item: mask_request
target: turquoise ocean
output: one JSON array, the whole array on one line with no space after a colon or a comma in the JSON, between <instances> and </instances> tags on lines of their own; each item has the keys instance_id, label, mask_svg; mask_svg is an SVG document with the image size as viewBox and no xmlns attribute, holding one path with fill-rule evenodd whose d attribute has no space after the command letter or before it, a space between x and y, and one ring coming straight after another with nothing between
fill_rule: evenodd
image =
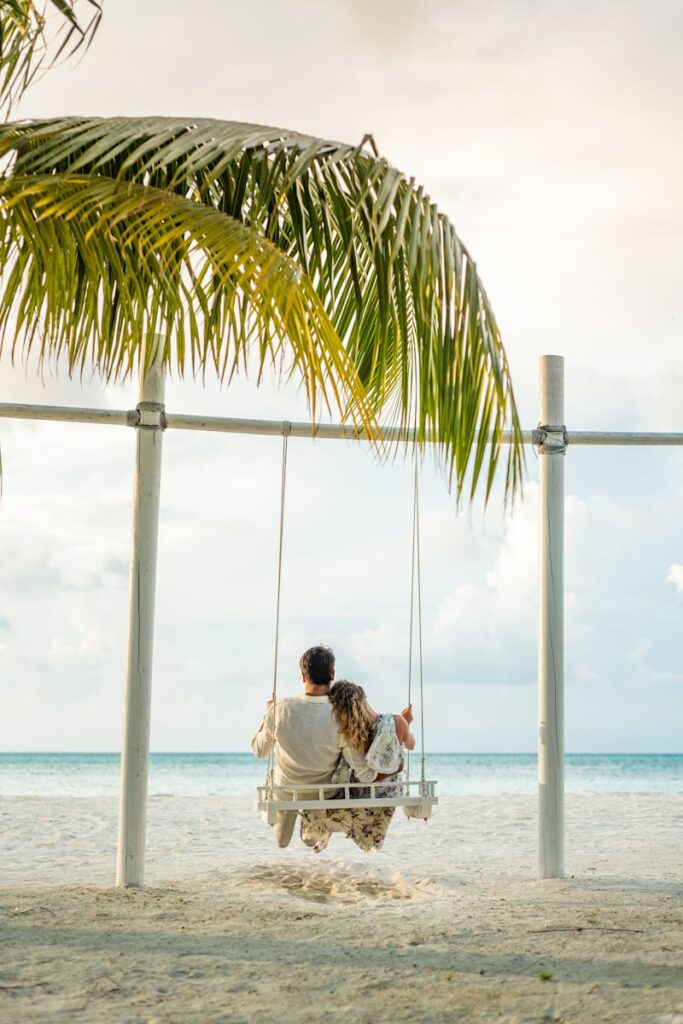
<instances>
[{"instance_id":1,"label":"turquoise ocean","mask_svg":"<svg viewBox=\"0 0 683 1024\"><path fill-rule=\"evenodd\" d=\"M0 753L0 796L116 796L119 782L119 755L115 753ZM248 795L263 781L264 765L248 753L152 753L149 790L151 795L218 796ZM566 789L568 793L683 793L683 754L568 754L566 760ZM536 754L429 754L426 760L427 776L438 780L441 795L533 794L536 790ZM411 777L419 775L419 759L413 758Z\"/></svg>"}]
</instances>

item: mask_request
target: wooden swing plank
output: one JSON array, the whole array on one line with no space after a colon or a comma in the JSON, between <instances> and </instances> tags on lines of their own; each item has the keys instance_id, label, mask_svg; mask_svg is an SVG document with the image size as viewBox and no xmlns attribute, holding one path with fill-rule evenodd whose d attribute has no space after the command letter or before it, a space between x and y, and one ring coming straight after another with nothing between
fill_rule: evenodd
<instances>
[{"instance_id":1,"label":"wooden swing plank","mask_svg":"<svg viewBox=\"0 0 683 1024\"><path fill-rule=\"evenodd\" d=\"M257 809L264 812L273 811L300 811L324 809L354 809L380 807L404 807L433 806L439 803L436 794L436 781L424 780L371 783L324 784L300 786L257 786ZM374 792L378 789L394 788L405 791L394 796L376 796ZM352 797L351 790L371 790L371 796ZM345 795L336 799L332 794L343 790ZM309 795L317 791L317 796Z\"/></svg>"}]
</instances>

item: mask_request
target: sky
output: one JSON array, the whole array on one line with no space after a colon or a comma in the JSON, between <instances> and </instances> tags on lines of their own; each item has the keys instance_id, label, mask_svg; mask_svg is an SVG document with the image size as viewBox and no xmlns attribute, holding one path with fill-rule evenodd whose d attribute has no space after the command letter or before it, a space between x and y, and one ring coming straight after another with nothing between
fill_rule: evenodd
<instances>
[{"instance_id":1,"label":"sky","mask_svg":"<svg viewBox=\"0 0 683 1024\"><path fill-rule=\"evenodd\" d=\"M681 115L683 111L683 9L677 1L425 0L418 5L407 0L198 0L191 8L174 0L108 0L100 31L83 59L52 71L26 94L16 116L41 118L60 114L193 115L277 125L352 143L371 131L383 156L422 183L472 252L501 326L524 427L537 425L537 359L548 352L566 357L566 425L571 430L683 431L683 232ZM2 421L0 427L4 487L0 511L0 750L118 750L121 736L135 436L129 428ZM151 744L153 750L246 750L272 684L280 440L167 431L164 441ZM566 749L578 752L680 752L683 715L683 453L678 449L575 448L566 455ZM532 751L536 748L537 456L529 449L524 499L505 517L500 497L457 513L443 477L428 463L421 473L426 746L439 751ZM279 690L298 690L297 658L310 643L328 642L337 652L338 674L362 683L378 709L399 711L407 696L412 468L402 459L382 466L363 445L294 439L290 443ZM192 380L167 382L167 408L172 411L306 420L308 412L296 389L239 380L227 390ZM134 382L112 386L10 362L0 357L0 401L132 408L138 400Z\"/></svg>"}]
</instances>

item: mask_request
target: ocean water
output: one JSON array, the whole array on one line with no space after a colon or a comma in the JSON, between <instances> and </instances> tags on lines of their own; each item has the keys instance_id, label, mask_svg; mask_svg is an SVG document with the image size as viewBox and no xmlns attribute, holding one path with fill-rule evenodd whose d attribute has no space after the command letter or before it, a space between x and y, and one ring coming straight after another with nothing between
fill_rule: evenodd
<instances>
[{"instance_id":1,"label":"ocean water","mask_svg":"<svg viewBox=\"0 0 683 1024\"><path fill-rule=\"evenodd\" d=\"M0 753L0 795L46 796L50 795L97 796L117 796L119 784L119 754L113 753ZM247 753L152 753L148 791L153 795L228 796L250 794L264 779L265 765ZM683 793L683 754L568 754L566 760L565 784L568 793ZM536 790L536 754L429 754L426 760L427 777L438 779L438 792L443 795L533 794ZM412 778L419 774L419 760L414 757Z\"/></svg>"}]
</instances>

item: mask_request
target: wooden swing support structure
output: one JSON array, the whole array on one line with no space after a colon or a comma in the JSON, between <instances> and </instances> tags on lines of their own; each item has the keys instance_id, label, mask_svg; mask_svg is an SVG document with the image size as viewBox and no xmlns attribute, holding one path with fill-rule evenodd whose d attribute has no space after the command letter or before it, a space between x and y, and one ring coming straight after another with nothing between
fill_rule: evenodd
<instances>
[{"instance_id":1,"label":"wooden swing support structure","mask_svg":"<svg viewBox=\"0 0 683 1024\"><path fill-rule=\"evenodd\" d=\"M179 429L267 436L316 437L322 439L361 440L356 430L345 426L170 414L164 408L164 376L156 365L149 368L140 383L140 400L135 410L106 410L0 403L0 417L127 426L135 428L137 436L134 488L127 669L122 756L116 884L120 886L143 886L144 878L154 615L162 442L164 431ZM539 621L538 646L538 877L564 876L564 622L563 603L564 509L564 456L568 446L585 445L683 446L683 433L577 432L566 430L564 412L564 358L552 354L540 357L540 404L539 427L522 433L523 443L534 445L539 455ZM414 435L409 430L385 429L385 440L411 440ZM503 443L511 443L511 431L502 436Z\"/></svg>"}]
</instances>

